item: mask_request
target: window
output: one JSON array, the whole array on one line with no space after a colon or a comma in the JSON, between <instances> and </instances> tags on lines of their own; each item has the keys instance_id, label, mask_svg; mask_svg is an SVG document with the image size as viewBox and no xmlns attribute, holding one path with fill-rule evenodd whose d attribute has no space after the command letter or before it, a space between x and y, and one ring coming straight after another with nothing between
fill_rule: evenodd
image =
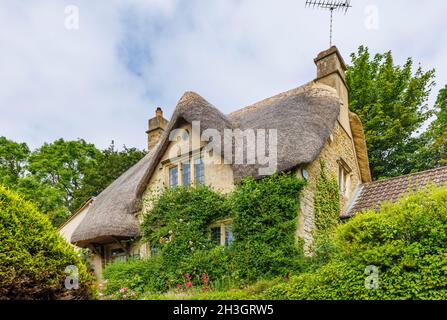
<instances>
[{"instance_id":1,"label":"window","mask_svg":"<svg viewBox=\"0 0 447 320\"><path fill-rule=\"evenodd\" d=\"M169 169L169 186L172 187L177 187L178 185L178 167L176 166Z\"/></svg>"},{"instance_id":2,"label":"window","mask_svg":"<svg viewBox=\"0 0 447 320\"><path fill-rule=\"evenodd\" d=\"M151 247L151 256L155 256L158 255L159 251L157 246L153 245Z\"/></svg>"},{"instance_id":3,"label":"window","mask_svg":"<svg viewBox=\"0 0 447 320\"><path fill-rule=\"evenodd\" d=\"M211 230L211 242L216 245L221 245L221 227L219 226L217 227L212 227Z\"/></svg>"},{"instance_id":4,"label":"window","mask_svg":"<svg viewBox=\"0 0 447 320\"><path fill-rule=\"evenodd\" d=\"M110 254L111 252L111 258L112 262L125 261L127 260L127 256L125 250L121 248L117 248L119 249L111 249Z\"/></svg>"},{"instance_id":5,"label":"window","mask_svg":"<svg viewBox=\"0 0 447 320\"><path fill-rule=\"evenodd\" d=\"M231 230L231 226L229 225L225 225L225 245L231 245L232 241L233 243L234 238Z\"/></svg>"},{"instance_id":6,"label":"window","mask_svg":"<svg viewBox=\"0 0 447 320\"><path fill-rule=\"evenodd\" d=\"M189 161L184 161L186 162L183 162L181 167L182 169L182 186L185 186L190 185L191 180L190 163Z\"/></svg>"},{"instance_id":7,"label":"window","mask_svg":"<svg viewBox=\"0 0 447 320\"><path fill-rule=\"evenodd\" d=\"M195 183L198 184L204 184L204 166L203 159L201 158L199 158L195 160Z\"/></svg>"},{"instance_id":8,"label":"window","mask_svg":"<svg viewBox=\"0 0 447 320\"><path fill-rule=\"evenodd\" d=\"M211 242L217 246L220 246L231 245L234 239L234 237L231 230L231 222L229 221L222 221L224 222L219 222L214 225L210 228L211 234L210 238Z\"/></svg>"},{"instance_id":9,"label":"window","mask_svg":"<svg viewBox=\"0 0 447 320\"><path fill-rule=\"evenodd\" d=\"M340 164L339 168L338 181L339 189L340 193L344 193L346 185L345 184L346 178L346 174L344 169Z\"/></svg>"},{"instance_id":10,"label":"window","mask_svg":"<svg viewBox=\"0 0 447 320\"><path fill-rule=\"evenodd\" d=\"M339 165L338 180L339 190L341 195L347 196L347 193L349 189L350 179L350 174L352 171L345 161L341 158L337 161Z\"/></svg>"}]
</instances>

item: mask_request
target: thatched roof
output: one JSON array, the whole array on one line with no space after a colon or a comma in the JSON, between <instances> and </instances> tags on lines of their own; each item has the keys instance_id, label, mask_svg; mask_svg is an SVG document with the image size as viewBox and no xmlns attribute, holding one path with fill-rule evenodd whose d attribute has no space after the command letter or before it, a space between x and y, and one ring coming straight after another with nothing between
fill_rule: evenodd
<instances>
[{"instance_id":1,"label":"thatched roof","mask_svg":"<svg viewBox=\"0 0 447 320\"><path fill-rule=\"evenodd\" d=\"M339 114L340 106L339 97L333 88L315 82L311 82L301 87L285 92L229 114L225 115L196 93L190 92L185 93L179 101L171 119L157 146L148 155L105 190L98 196L88 214L72 236L72 242L82 244L112 237L133 237L139 234L137 219L134 214L137 210L136 205L145 190L156 167L169 145L169 133L181 123L186 122L200 121L201 134L205 129L216 129L221 133L222 139L224 129L276 129L278 134L278 171L284 171L289 170L301 164L310 163L317 158L334 127ZM238 179L247 176L258 176L258 167L254 165L233 165L234 177Z\"/></svg>"},{"instance_id":2,"label":"thatched roof","mask_svg":"<svg viewBox=\"0 0 447 320\"><path fill-rule=\"evenodd\" d=\"M276 129L278 134L277 157L279 172L290 170L300 164L308 164L315 160L320 153L332 131L339 114L340 106L339 98L335 90L322 84L312 82L303 86L280 94L257 103L241 110L231 113L229 117L234 125L242 130L249 129ZM259 165L233 165L235 179L240 179L246 176L257 176Z\"/></svg>"},{"instance_id":3,"label":"thatched roof","mask_svg":"<svg viewBox=\"0 0 447 320\"><path fill-rule=\"evenodd\" d=\"M139 223L134 213L138 207L137 186L147 169L154 152L150 152L135 165L122 175L103 191L93 202L86 216L74 232L70 241L81 247L85 246L91 243L101 243L114 241L115 239L130 238L139 236Z\"/></svg>"},{"instance_id":4,"label":"thatched roof","mask_svg":"<svg viewBox=\"0 0 447 320\"><path fill-rule=\"evenodd\" d=\"M354 145L357 157L362 182L365 183L371 182L372 180L367 149L366 140L363 127L361 120L357 114L350 112L349 117L351 129L353 135Z\"/></svg>"}]
</instances>

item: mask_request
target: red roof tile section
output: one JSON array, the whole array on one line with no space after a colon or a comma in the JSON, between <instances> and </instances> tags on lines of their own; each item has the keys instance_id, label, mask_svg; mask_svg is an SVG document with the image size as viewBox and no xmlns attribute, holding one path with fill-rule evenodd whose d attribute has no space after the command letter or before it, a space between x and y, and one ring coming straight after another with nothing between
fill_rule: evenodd
<instances>
[{"instance_id":1,"label":"red roof tile section","mask_svg":"<svg viewBox=\"0 0 447 320\"><path fill-rule=\"evenodd\" d=\"M398 177L369 183L362 186L358 193L354 198L351 204L342 215L342 218L350 217L357 213L368 210L378 210L383 202L388 201L394 202L407 193L413 191L419 190L428 185L433 184L440 185L447 184L447 167L440 168L413 174Z\"/></svg>"}]
</instances>

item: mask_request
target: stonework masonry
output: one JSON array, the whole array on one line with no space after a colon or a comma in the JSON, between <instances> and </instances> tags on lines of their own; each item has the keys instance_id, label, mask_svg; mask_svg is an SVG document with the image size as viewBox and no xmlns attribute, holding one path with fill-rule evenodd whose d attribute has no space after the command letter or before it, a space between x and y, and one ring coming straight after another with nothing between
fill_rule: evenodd
<instances>
[{"instance_id":1,"label":"stonework masonry","mask_svg":"<svg viewBox=\"0 0 447 320\"><path fill-rule=\"evenodd\" d=\"M297 236L304 239L305 247L305 253L310 256L312 249L313 235L313 231L315 227L314 218L314 193L316 189L316 182L321 170L320 162L324 161L328 176L338 179L339 166L338 161L341 157L347 163L352 170L349 176L348 188L345 194L340 196L340 206L342 209L346 207L348 200L352 197L361 181L360 173L357 162L352 139L338 121L330 137L326 143L319 157L309 165L300 167L297 171L297 175L301 177L301 168L307 170L309 174L308 183L301 196L298 223Z\"/></svg>"}]
</instances>

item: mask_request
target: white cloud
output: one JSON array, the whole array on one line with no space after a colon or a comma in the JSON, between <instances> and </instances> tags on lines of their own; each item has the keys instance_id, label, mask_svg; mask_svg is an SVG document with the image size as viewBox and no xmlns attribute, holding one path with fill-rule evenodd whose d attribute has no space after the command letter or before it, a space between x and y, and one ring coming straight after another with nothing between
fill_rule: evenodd
<instances>
[{"instance_id":1,"label":"white cloud","mask_svg":"<svg viewBox=\"0 0 447 320\"><path fill-rule=\"evenodd\" d=\"M195 90L226 113L237 108L299 85L312 79L316 73L312 60L317 53L328 46L328 27L329 17L328 12L304 8L304 1L288 0L224 0L202 1L185 0L71 1L10 1L2 1L0 13L0 134L16 140L28 142L34 147L57 138L73 139L81 137L104 148L113 139L119 144L144 147L147 121L156 106L163 106L169 116L183 91ZM447 25L443 16L447 8L447 2L439 0L428 3L417 1L377 1L352 0L354 7L347 15L335 14L334 41L348 60L348 54L362 44L368 45L373 53L392 49L397 61L402 63L409 55L426 68L437 67L439 85L447 83L447 43L443 32ZM80 30L71 32L64 27L64 7L69 4L78 5L80 12ZM378 31L365 29L365 7L369 5L377 5L380 22Z\"/></svg>"}]
</instances>

